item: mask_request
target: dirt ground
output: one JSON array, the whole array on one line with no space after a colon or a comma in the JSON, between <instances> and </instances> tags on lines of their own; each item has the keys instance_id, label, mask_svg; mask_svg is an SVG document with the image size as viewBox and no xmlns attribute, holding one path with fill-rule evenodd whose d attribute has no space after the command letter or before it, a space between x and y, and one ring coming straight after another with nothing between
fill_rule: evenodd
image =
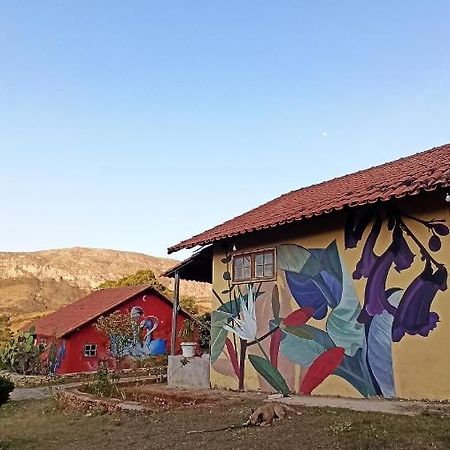
<instances>
[{"instance_id":1,"label":"dirt ground","mask_svg":"<svg viewBox=\"0 0 450 450\"><path fill-rule=\"evenodd\" d=\"M268 449L272 448L297 449L337 448L348 449L399 449L450 448L450 418L446 415L427 411L415 417L353 411L331 408L297 407L303 413L281 421L269 427L240 428L253 408L258 407L267 396L263 394L242 394L212 391L206 396L167 395L153 390L157 387L150 386L143 391L130 388L127 397L138 397L152 407L153 411L146 415L135 415L127 413L107 414L94 411L86 412L61 409L52 399L11 402L0 408L0 449L120 449L125 448L162 449L191 449L195 448L220 449ZM206 430L200 433L188 432Z\"/></svg>"}]
</instances>

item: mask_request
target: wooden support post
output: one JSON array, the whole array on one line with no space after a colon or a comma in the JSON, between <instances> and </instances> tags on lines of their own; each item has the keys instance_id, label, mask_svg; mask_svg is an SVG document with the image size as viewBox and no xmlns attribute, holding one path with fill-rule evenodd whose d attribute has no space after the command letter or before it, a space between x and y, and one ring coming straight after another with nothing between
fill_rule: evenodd
<instances>
[{"instance_id":1,"label":"wooden support post","mask_svg":"<svg viewBox=\"0 0 450 450\"><path fill-rule=\"evenodd\" d=\"M177 326L177 318L179 306L179 290L180 280L179 273L180 272L176 271L174 277L174 293L173 306L172 317L171 340L171 354L172 356L176 354L176 348Z\"/></svg>"}]
</instances>

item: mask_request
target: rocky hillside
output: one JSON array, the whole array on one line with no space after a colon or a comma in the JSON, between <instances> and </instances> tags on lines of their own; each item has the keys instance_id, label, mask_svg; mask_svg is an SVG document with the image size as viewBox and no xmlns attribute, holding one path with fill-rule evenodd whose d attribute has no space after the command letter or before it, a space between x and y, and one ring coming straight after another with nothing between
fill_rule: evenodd
<instances>
[{"instance_id":1,"label":"rocky hillside","mask_svg":"<svg viewBox=\"0 0 450 450\"><path fill-rule=\"evenodd\" d=\"M0 252L0 314L10 315L16 328L35 318L51 312L87 294L104 281L116 279L143 269L151 269L157 276L177 263L175 259L160 258L138 253L101 249L77 248L62 249L33 252ZM210 300L209 294L210 288L207 283L181 282L181 294L195 296L202 307L208 308ZM171 288L172 281L161 277L158 281Z\"/></svg>"}]
</instances>

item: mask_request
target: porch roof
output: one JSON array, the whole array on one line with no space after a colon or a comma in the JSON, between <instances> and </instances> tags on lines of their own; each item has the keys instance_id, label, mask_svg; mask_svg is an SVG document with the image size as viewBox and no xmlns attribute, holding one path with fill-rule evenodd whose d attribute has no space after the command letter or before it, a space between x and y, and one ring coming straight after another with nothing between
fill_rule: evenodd
<instances>
[{"instance_id":1,"label":"porch roof","mask_svg":"<svg viewBox=\"0 0 450 450\"><path fill-rule=\"evenodd\" d=\"M212 283L212 268L213 248L211 245L200 250L174 267L162 274L162 276L173 278L177 270L181 279L195 281Z\"/></svg>"}]
</instances>

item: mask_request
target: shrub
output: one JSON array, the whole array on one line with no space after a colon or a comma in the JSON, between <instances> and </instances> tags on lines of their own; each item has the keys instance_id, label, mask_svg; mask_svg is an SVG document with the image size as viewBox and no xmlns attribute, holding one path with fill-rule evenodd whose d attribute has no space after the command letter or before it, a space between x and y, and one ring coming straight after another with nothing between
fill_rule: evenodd
<instances>
[{"instance_id":1,"label":"shrub","mask_svg":"<svg viewBox=\"0 0 450 450\"><path fill-rule=\"evenodd\" d=\"M94 381L88 384L86 388L86 391L91 394L103 397L111 397L118 394L119 392L117 385L118 376L110 373L106 364L105 363L101 363L99 368L96 373L94 377Z\"/></svg>"},{"instance_id":2,"label":"shrub","mask_svg":"<svg viewBox=\"0 0 450 450\"><path fill-rule=\"evenodd\" d=\"M199 315L199 307L198 307L196 298L192 296L180 296L179 303L180 301L180 307L182 308L191 314L195 316ZM172 294L170 291L170 295Z\"/></svg>"},{"instance_id":3,"label":"shrub","mask_svg":"<svg viewBox=\"0 0 450 450\"><path fill-rule=\"evenodd\" d=\"M9 398L10 393L14 390L14 383L8 379L0 376L0 406L7 402Z\"/></svg>"},{"instance_id":4,"label":"shrub","mask_svg":"<svg viewBox=\"0 0 450 450\"><path fill-rule=\"evenodd\" d=\"M181 341L188 342L192 341L193 338L195 333L195 322L191 319L186 319L183 324L183 325L180 330L179 334Z\"/></svg>"},{"instance_id":5,"label":"shrub","mask_svg":"<svg viewBox=\"0 0 450 450\"><path fill-rule=\"evenodd\" d=\"M41 365L40 356L43 350L41 346L35 344L34 330L32 329L26 332L21 332L9 340L9 341L0 351L0 365L5 368L14 372L25 375L41 373Z\"/></svg>"},{"instance_id":6,"label":"shrub","mask_svg":"<svg viewBox=\"0 0 450 450\"><path fill-rule=\"evenodd\" d=\"M108 337L109 341L109 349L115 358L117 363L117 367L121 368L121 363L127 352L128 347L133 343L133 330L134 324L130 314L116 311L106 316L101 316L97 321L95 325L97 329Z\"/></svg>"},{"instance_id":7,"label":"shrub","mask_svg":"<svg viewBox=\"0 0 450 450\"><path fill-rule=\"evenodd\" d=\"M209 351L210 346L211 320L211 313L208 312L204 314L199 318L200 326L200 333L199 340L200 348L204 351Z\"/></svg>"}]
</instances>

